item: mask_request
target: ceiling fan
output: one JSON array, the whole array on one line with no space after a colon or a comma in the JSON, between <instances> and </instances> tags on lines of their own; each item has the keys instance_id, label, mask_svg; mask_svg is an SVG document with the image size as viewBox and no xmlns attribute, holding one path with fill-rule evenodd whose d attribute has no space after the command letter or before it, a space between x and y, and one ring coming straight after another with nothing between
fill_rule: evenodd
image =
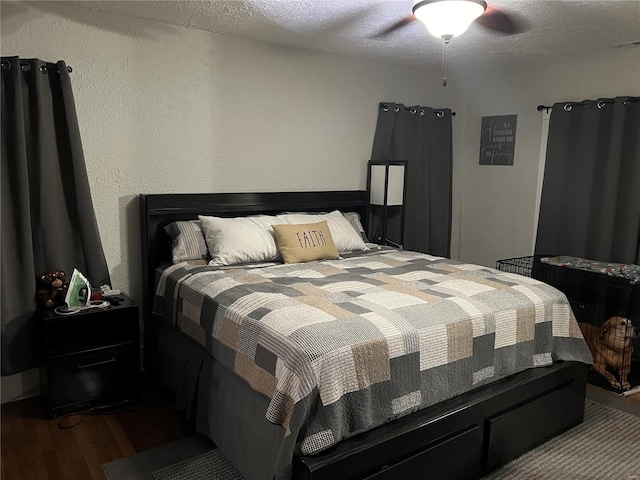
<instances>
[{"instance_id":1,"label":"ceiling fan","mask_svg":"<svg viewBox=\"0 0 640 480\"><path fill-rule=\"evenodd\" d=\"M443 86L446 86L446 69L447 47L451 39L464 33L473 21L493 32L507 35L521 33L524 26L512 15L490 6L483 0L417 0L412 8L413 13L389 26L374 36L374 38L384 37L408 25L417 20L421 21L432 35L443 40L443 67L444 73Z\"/></svg>"}]
</instances>

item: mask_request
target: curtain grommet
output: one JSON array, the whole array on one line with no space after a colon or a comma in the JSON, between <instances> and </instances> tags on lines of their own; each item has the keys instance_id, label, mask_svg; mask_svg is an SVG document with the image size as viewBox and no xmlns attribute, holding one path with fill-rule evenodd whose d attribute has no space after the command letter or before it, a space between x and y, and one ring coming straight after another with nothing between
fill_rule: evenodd
<instances>
[{"instance_id":1,"label":"curtain grommet","mask_svg":"<svg viewBox=\"0 0 640 480\"><path fill-rule=\"evenodd\" d=\"M382 107L382 109L385 113L386 112L389 110L389 106L386 104L385 103Z\"/></svg>"},{"instance_id":2,"label":"curtain grommet","mask_svg":"<svg viewBox=\"0 0 640 480\"><path fill-rule=\"evenodd\" d=\"M411 114L416 114L417 112L418 111L414 108L410 108L409 110Z\"/></svg>"},{"instance_id":3,"label":"curtain grommet","mask_svg":"<svg viewBox=\"0 0 640 480\"><path fill-rule=\"evenodd\" d=\"M21 63L21 69L25 72L27 72L31 70L31 65L27 63L23 63L22 65Z\"/></svg>"},{"instance_id":4,"label":"curtain grommet","mask_svg":"<svg viewBox=\"0 0 640 480\"><path fill-rule=\"evenodd\" d=\"M2 70L9 70L11 67L11 63L8 61L2 61L1 66Z\"/></svg>"},{"instance_id":5,"label":"curtain grommet","mask_svg":"<svg viewBox=\"0 0 640 480\"><path fill-rule=\"evenodd\" d=\"M66 68L68 73L71 73L73 70L71 66L67 66Z\"/></svg>"},{"instance_id":6,"label":"curtain grommet","mask_svg":"<svg viewBox=\"0 0 640 480\"><path fill-rule=\"evenodd\" d=\"M440 118L444 117L444 112L442 111L437 111L435 112L437 117Z\"/></svg>"},{"instance_id":7,"label":"curtain grommet","mask_svg":"<svg viewBox=\"0 0 640 480\"><path fill-rule=\"evenodd\" d=\"M607 104L603 101L601 100L597 102L596 105L598 109L601 109Z\"/></svg>"},{"instance_id":8,"label":"curtain grommet","mask_svg":"<svg viewBox=\"0 0 640 480\"><path fill-rule=\"evenodd\" d=\"M394 110L396 113L400 111L400 109L397 105L394 109Z\"/></svg>"},{"instance_id":9,"label":"curtain grommet","mask_svg":"<svg viewBox=\"0 0 640 480\"><path fill-rule=\"evenodd\" d=\"M565 104L563 108L565 111L570 112L572 109L573 108L572 105L568 104Z\"/></svg>"},{"instance_id":10,"label":"curtain grommet","mask_svg":"<svg viewBox=\"0 0 640 480\"><path fill-rule=\"evenodd\" d=\"M48 70L46 66L45 65L41 65L39 69L43 74L49 73L48 72Z\"/></svg>"},{"instance_id":11,"label":"curtain grommet","mask_svg":"<svg viewBox=\"0 0 640 480\"><path fill-rule=\"evenodd\" d=\"M423 109L421 109L419 114L420 116L424 116L425 114L425 110Z\"/></svg>"}]
</instances>

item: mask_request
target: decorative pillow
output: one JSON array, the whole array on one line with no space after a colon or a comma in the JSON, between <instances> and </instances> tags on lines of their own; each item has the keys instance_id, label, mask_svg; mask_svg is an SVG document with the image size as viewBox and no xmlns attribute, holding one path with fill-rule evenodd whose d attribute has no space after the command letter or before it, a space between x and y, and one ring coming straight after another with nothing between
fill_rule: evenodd
<instances>
[{"instance_id":1,"label":"decorative pillow","mask_svg":"<svg viewBox=\"0 0 640 480\"><path fill-rule=\"evenodd\" d=\"M301 224L273 225L277 243L280 252L285 263L300 263L324 259L335 259L339 258L338 252L334 243L327 221L324 220L317 223Z\"/></svg>"},{"instance_id":2,"label":"decorative pillow","mask_svg":"<svg viewBox=\"0 0 640 480\"><path fill-rule=\"evenodd\" d=\"M174 264L189 260L195 260L208 259L209 256L203 232L199 221L194 220L192 221L177 221L169 224L163 227L172 240L172 261Z\"/></svg>"},{"instance_id":3,"label":"decorative pillow","mask_svg":"<svg viewBox=\"0 0 640 480\"><path fill-rule=\"evenodd\" d=\"M282 214L277 216L289 224L294 224L315 223L319 221L326 220L336 247L339 253L350 251L359 251L368 250L359 234L340 211L336 210L326 214Z\"/></svg>"},{"instance_id":4,"label":"decorative pillow","mask_svg":"<svg viewBox=\"0 0 640 480\"><path fill-rule=\"evenodd\" d=\"M210 265L219 266L243 263L270 262L280 258L275 241L272 225L285 223L284 221L274 216L260 216L226 218L209 216L199 216L207 246L211 257Z\"/></svg>"},{"instance_id":5,"label":"decorative pillow","mask_svg":"<svg viewBox=\"0 0 640 480\"><path fill-rule=\"evenodd\" d=\"M361 221L361 217L359 213L355 212L342 212L343 215L349 222L353 227L359 234L365 244L369 242L368 238L362 225Z\"/></svg>"}]
</instances>

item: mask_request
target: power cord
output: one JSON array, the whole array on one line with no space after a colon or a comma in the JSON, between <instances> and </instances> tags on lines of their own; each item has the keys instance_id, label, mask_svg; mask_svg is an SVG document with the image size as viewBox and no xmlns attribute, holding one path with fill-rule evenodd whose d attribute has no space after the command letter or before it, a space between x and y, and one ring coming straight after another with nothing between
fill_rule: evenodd
<instances>
[{"instance_id":1,"label":"power cord","mask_svg":"<svg viewBox=\"0 0 640 480\"><path fill-rule=\"evenodd\" d=\"M66 414L58 421L58 427L61 429L70 429L82 423L87 416L92 414L94 407L84 411L73 412ZM78 417L74 423L69 424L65 424L65 420Z\"/></svg>"},{"instance_id":2,"label":"power cord","mask_svg":"<svg viewBox=\"0 0 640 480\"><path fill-rule=\"evenodd\" d=\"M108 301L104 300L102 301L92 301L87 305L70 307L66 305L62 306L59 306L54 309L54 312L61 315L70 315L78 313L78 312L96 308L107 308L112 304Z\"/></svg>"},{"instance_id":3,"label":"power cord","mask_svg":"<svg viewBox=\"0 0 640 480\"><path fill-rule=\"evenodd\" d=\"M94 406L87 409L65 414L58 422L58 428L65 430L73 428L81 423L90 415L106 415L123 413L129 411L133 411L135 408L133 404L126 401L112 404ZM65 420L74 419L72 418L77 417L74 423L67 424Z\"/></svg>"}]
</instances>

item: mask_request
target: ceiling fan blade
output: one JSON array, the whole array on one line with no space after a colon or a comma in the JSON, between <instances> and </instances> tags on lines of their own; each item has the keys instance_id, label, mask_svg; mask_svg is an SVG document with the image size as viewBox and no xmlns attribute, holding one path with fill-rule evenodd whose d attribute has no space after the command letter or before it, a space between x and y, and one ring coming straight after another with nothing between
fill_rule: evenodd
<instances>
[{"instance_id":1,"label":"ceiling fan blade","mask_svg":"<svg viewBox=\"0 0 640 480\"><path fill-rule=\"evenodd\" d=\"M320 40L341 35L359 28L359 24L363 18L371 18L375 16L380 4L374 3L360 7L356 7L352 10L348 11L337 18L326 21L317 22L315 26L311 27L306 31L314 35Z\"/></svg>"},{"instance_id":2,"label":"ceiling fan blade","mask_svg":"<svg viewBox=\"0 0 640 480\"><path fill-rule=\"evenodd\" d=\"M517 19L514 15L505 13L493 7L488 6L484 13L474 21L475 22L492 31L508 35L522 33L525 29L523 23Z\"/></svg>"},{"instance_id":3,"label":"ceiling fan blade","mask_svg":"<svg viewBox=\"0 0 640 480\"><path fill-rule=\"evenodd\" d=\"M385 36L391 33L408 25L418 19L412 14L407 16L378 33L371 36L371 38L380 38Z\"/></svg>"}]
</instances>

